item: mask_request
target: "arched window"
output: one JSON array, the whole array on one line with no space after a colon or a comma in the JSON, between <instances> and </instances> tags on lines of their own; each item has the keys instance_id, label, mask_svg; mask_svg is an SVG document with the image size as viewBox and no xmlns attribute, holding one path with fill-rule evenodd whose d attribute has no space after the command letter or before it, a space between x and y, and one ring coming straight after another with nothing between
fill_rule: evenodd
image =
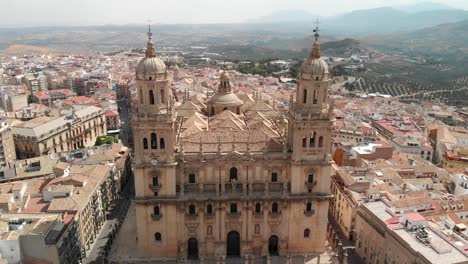
<instances>
[{"instance_id":1,"label":"arched window","mask_svg":"<svg viewBox=\"0 0 468 264\"><path fill-rule=\"evenodd\" d=\"M157 205L155 205L153 209L153 214L157 216L158 215L160 214L160 207Z\"/></svg>"},{"instance_id":2,"label":"arched window","mask_svg":"<svg viewBox=\"0 0 468 264\"><path fill-rule=\"evenodd\" d=\"M310 202L309 201L306 205L306 212L312 212L312 203Z\"/></svg>"},{"instance_id":3,"label":"arched window","mask_svg":"<svg viewBox=\"0 0 468 264\"><path fill-rule=\"evenodd\" d=\"M154 133L152 133L151 136L151 149L157 149L157 135Z\"/></svg>"},{"instance_id":4,"label":"arched window","mask_svg":"<svg viewBox=\"0 0 468 264\"><path fill-rule=\"evenodd\" d=\"M310 229L306 228L308 229L304 229L304 238L309 238L310 236Z\"/></svg>"},{"instance_id":5,"label":"arched window","mask_svg":"<svg viewBox=\"0 0 468 264\"><path fill-rule=\"evenodd\" d=\"M189 204L189 215L195 215L196 214L196 210L195 205L191 204L190 206Z\"/></svg>"},{"instance_id":6,"label":"arched window","mask_svg":"<svg viewBox=\"0 0 468 264\"><path fill-rule=\"evenodd\" d=\"M260 203L256 203L255 208L255 213L257 213L257 214L261 213L261 207Z\"/></svg>"},{"instance_id":7,"label":"arched window","mask_svg":"<svg viewBox=\"0 0 468 264\"><path fill-rule=\"evenodd\" d=\"M156 241L161 241L161 233L157 232L154 234L154 236Z\"/></svg>"},{"instance_id":8,"label":"arched window","mask_svg":"<svg viewBox=\"0 0 468 264\"><path fill-rule=\"evenodd\" d=\"M165 101L165 97L164 90L163 88L160 93L161 95L161 102L164 102Z\"/></svg>"},{"instance_id":9,"label":"arched window","mask_svg":"<svg viewBox=\"0 0 468 264\"><path fill-rule=\"evenodd\" d=\"M238 172L237 168L233 167L230 169L230 173L229 176L230 174L229 180L231 181L235 180L237 181L238 176Z\"/></svg>"},{"instance_id":10,"label":"arched window","mask_svg":"<svg viewBox=\"0 0 468 264\"><path fill-rule=\"evenodd\" d=\"M164 138L160 138L160 149L165 149L165 142Z\"/></svg>"},{"instance_id":11,"label":"arched window","mask_svg":"<svg viewBox=\"0 0 468 264\"><path fill-rule=\"evenodd\" d=\"M272 213L278 213L278 205L275 201L272 205Z\"/></svg>"},{"instance_id":12,"label":"arched window","mask_svg":"<svg viewBox=\"0 0 468 264\"><path fill-rule=\"evenodd\" d=\"M214 115L215 114L215 110L214 107L211 107L211 115Z\"/></svg>"},{"instance_id":13,"label":"arched window","mask_svg":"<svg viewBox=\"0 0 468 264\"><path fill-rule=\"evenodd\" d=\"M149 93L150 104L153 105L154 105L155 101L154 100L154 95L152 90L150 90Z\"/></svg>"},{"instance_id":14,"label":"arched window","mask_svg":"<svg viewBox=\"0 0 468 264\"><path fill-rule=\"evenodd\" d=\"M208 204L206 208L206 214L208 215L212 215L213 213L213 208L211 204Z\"/></svg>"},{"instance_id":15,"label":"arched window","mask_svg":"<svg viewBox=\"0 0 468 264\"><path fill-rule=\"evenodd\" d=\"M156 175L155 177L152 177L152 186L159 186L159 179Z\"/></svg>"},{"instance_id":16,"label":"arched window","mask_svg":"<svg viewBox=\"0 0 468 264\"><path fill-rule=\"evenodd\" d=\"M318 142L318 147L323 147L323 136L320 136Z\"/></svg>"},{"instance_id":17,"label":"arched window","mask_svg":"<svg viewBox=\"0 0 468 264\"><path fill-rule=\"evenodd\" d=\"M148 149L148 142L147 138L143 138L143 147L144 149Z\"/></svg>"},{"instance_id":18,"label":"arched window","mask_svg":"<svg viewBox=\"0 0 468 264\"><path fill-rule=\"evenodd\" d=\"M308 177L307 182L308 184L312 184L314 181L314 175L315 174L311 173L307 175L309 176Z\"/></svg>"},{"instance_id":19,"label":"arched window","mask_svg":"<svg viewBox=\"0 0 468 264\"><path fill-rule=\"evenodd\" d=\"M314 90L313 97L313 104L317 104L318 100L318 94L317 90Z\"/></svg>"},{"instance_id":20,"label":"arched window","mask_svg":"<svg viewBox=\"0 0 468 264\"><path fill-rule=\"evenodd\" d=\"M303 91L303 103L306 104L307 102L307 91L305 88Z\"/></svg>"},{"instance_id":21,"label":"arched window","mask_svg":"<svg viewBox=\"0 0 468 264\"><path fill-rule=\"evenodd\" d=\"M235 214L237 213L237 204L235 203L231 203L230 208L230 213Z\"/></svg>"},{"instance_id":22,"label":"arched window","mask_svg":"<svg viewBox=\"0 0 468 264\"><path fill-rule=\"evenodd\" d=\"M312 132L314 133L311 133L310 138L309 147L315 147L315 140L316 132Z\"/></svg>"},{"instance_id":23,"label":"arched window","mask_svg":"<svg viewBox=\"0 0 468 264\"><path fill-rule=\"evenodd\" d=\"M303 137L302 140L302 147L305 148L307 147L307 141L306 137Z\"/></svg>"}]
</instances>

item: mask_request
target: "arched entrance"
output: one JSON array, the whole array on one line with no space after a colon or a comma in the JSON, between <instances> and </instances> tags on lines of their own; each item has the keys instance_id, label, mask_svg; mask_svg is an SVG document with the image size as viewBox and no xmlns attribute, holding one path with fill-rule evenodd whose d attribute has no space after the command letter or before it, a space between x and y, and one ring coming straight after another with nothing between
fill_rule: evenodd
<instances>
[{"instance_id":1,"label":"arched entrance","mask_svg":"<svg viewBox=\"0 0 468 264\"><path fill-rule=\"evenodd\" d=\"M198 259L198 243L197 239L193 238L190 238L188 241L188 259Z\"/></svg>"},{"instance_id":2,"label":"arched entrance","mask_svg":"<svg viewBox=\"0 0 468 264\"><path fill-rule=\"evenodd\" d=\"M226 245L227 243L227 248L226 252L228 257L239 257L240 255L240 235L239 233L235 231L232 231L227 234L227 240Z\"/></svg>"},{"instance_id":3,"label":"arched entrance","mask_svg":"<svg viewBox=\"0 0 468 264\"><path fill-rule=\"evenodd\" d=\"M276 256L279 255L278 237L274 235L269 238L269 242L268 246L269 254L272 255Z\"/></svg>"}]
</instances>

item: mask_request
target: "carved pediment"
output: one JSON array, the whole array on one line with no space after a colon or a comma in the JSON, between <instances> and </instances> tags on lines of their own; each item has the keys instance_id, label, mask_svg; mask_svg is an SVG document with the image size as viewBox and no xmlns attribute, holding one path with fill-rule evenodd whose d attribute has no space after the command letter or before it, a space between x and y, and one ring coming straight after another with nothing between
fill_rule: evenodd
<instances>
[{"instance_id":1,"label":"carved pediment","mask_svg":"<svg viewBox=\"0 0 468 264\"><path fill-rule=\"evenodd\" d=\"M244 155L237 151L232 151L234 152L231 152L226 155L224 155L217 159L217 161L223 162L224 161L253 161L253 159L249 156Z\"/></svg>"}]
</instances>

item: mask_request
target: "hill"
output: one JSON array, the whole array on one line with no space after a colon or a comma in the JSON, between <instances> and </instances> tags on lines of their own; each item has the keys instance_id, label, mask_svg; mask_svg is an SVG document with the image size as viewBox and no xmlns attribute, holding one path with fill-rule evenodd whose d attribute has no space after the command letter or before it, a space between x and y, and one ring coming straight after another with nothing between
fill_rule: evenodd
<instances>
[{"instance_id":1,"label":"hill","mask_svg":"<svg viewBox=\"0 0 468 264\"><path fill-rule=\"evenodd\" d=\"M440 3L428 2L419 2L421 3L412 4L408 5L396 6L393 8L409 13L414 13L430 11L439 10L441 10L456 9L448 5Z\"/></svg>"},{"instance_id":2,"label":"hill","mask_svg":"<svg viewBox=\"0 0 468 264\"><path fill-rule=\"evenodd\" d=\"M414 56L435 56L443 58L451 58L458 57L459 60L462 56L468 58L468 19L460 22L444 24L432 27L405 33L396 33L385 35L376 35L365 38L363 41L372 46L388 52L394 52Z\"/></svg>"},{"instance_id":3,"label":"hill","mask_svg":"<svg viewBox=\"0 0 468 264\"><path fill-rule=\"evenodd\" d=\"M446 10L436 10L413 13L409 13L392 8L376 8L378 9L363 10L355 11L325 20L323 29L342 34L358 34L381 33L386 33L402 31L411 31L434 26L441 24L457 22L468 19L468 11L452 9Z\"/></svg>"}]
</instances>

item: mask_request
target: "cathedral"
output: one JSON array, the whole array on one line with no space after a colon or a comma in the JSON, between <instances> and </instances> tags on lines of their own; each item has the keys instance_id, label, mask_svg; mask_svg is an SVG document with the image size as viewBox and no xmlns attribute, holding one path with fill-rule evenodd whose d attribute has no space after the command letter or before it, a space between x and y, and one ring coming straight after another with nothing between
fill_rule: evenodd
<instances>
[{"instance_id":1,"label":"cathedral","mask_svg":"<svg viewBox=\"0 0 468 264\"><path fill-rule=\"evenodd\" d=\"M279 112L268 104L249 95L235 95L228 71L220 74L218 87L214 95L202 100L198 97L178 99L171 87L171 78L164 62L158 57L149 31L146 54L136 68L138 96L132 107L132 121L135 155L134 160L136 217L138 253L141 258L154 259L197 259L201 260L255 256L307 256L319 255L325 251L328 207L331 198L330 181L332 160L330 156L332 124L334 120L329 95L331 80L327 63L321 58L318 32L309 55L301 67L297 81L297 89L291 98L289 111Z\"/></svg>"}]
</instances>

